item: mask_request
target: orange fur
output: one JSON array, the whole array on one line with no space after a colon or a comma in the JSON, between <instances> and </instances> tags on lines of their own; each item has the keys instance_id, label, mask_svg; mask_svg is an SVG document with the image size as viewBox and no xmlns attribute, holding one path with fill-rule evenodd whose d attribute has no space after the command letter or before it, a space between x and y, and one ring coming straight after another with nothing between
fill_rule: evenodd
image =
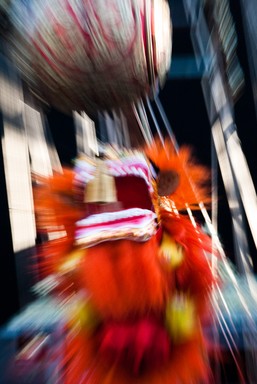
<instances>
[{"instance_id":1,"label":"orange fur","mask_svg":"<svg viewBox=\"0 0 257 384\"><path fill-rule=\"evenodd\" d=\"M86 257L82 261L80 268L81 280L82 285L92 294L92 301L97 310L105 317L113 317L118 318L127 316L129 314L140 314L153 309L158 310L162 309L167 292L167 283L159 262L157 248L157 244L155 238L145 242L132 242L128 240L123 240L103 243L91 248L88 248Z\"/></svg>"},{"instance_id":2,"label":"orange fur","mask_svg":"<svg viewBox=\"0 0 257 384\"><path fill-rule=\"evenodd\" d=\"M51 234L55 232L62 231L64 236L58 239L52 240L45 242L38 248L39 266L42 273L47 274L55 272L64 256L73 248L75 225L76 221L82 218L84 213L82 205L76 201L74 190L74 180L75 174L73 170L65 168L61 174L56 173L51 177L46 178L38 177L36 179L38 183L33 189L36 223L39 236Z\"/></svg>"},{"instance_id":3,"label":"orange fur","mask_svg":"<svg viewBox=\"0 0 257 384\"><path fill-rule=\"evenodd\" d=\"M149 159L162 171L173 170L177 172L180 178L178 187L172 195L167 197L160 197L160 200L168 205L171 199L177 210L186 210L186 205L192 209L199 209L198 202L210 203L210 198L209 189L207 186L209 179L209 172L206 167L203 166L196 163L192 156L192 150L186 146L182 146L177 153L172 143L166 140L164 146L158 140L144 150Z\"/></svg>"}]
</instances>

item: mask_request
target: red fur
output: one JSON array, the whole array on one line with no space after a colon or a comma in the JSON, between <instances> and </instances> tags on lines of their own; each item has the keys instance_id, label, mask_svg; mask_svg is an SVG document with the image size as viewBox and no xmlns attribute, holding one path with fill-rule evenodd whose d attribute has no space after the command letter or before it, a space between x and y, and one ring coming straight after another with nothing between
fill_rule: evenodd
<instances>
[{"instance_id":1,"label":"red fur","mask_svg":"<svg viewBox=\"0 0 257 384\"><path fill-rule=\"evenodd\" d=\"M160 320L152 316L148 316L143 318L123 321L109 321L104 324L100 334L100 347L99 351L103 357L111 364L118 362L128 371L128 374L132 373L136 376L143 373L147 370L154 370L159 368L166 364L169 360L170 354L170 339L167 331Z\"/></svg>"},{"instance_id":2,"label":"red fur","mask_svg":"<svg viewBox=\"0 0 257 384\"><path fill-rule=\"evenodd\" d=\"M191 295L197 303L200 313L204 309L206 301L211 290L214 279L210 264L206 253L211 252L212 248L211 240L199 227L195 227L189 219L181 215L179 216L175 216L168 212L161 212L161 220L164 230L168 231L175 241L183 246L185 253L184 260L180 266L175 270L175 279L177 289L187 292Z\"/></svg>"},{"instance_id":3,"label":"red fur","mask_svg":"<svg viewBox=\"0 0 257 384\"><path fill-rule=\"evenodd\" d=\"M185 343L172 348L168 361L156 370L150 370L140 374L136 375L124 368L117 362L110 363L110 361L98 351L96 343L96 338L90 338L86 339L84 334L77 335L77 338L82 337L78 345L82 348L77 348L77 352L74 351L73 358L69 360L68 368L71 379L67 380L65 384L81 383L82 384L149 384L175 384L180 383L187 384L191 382L197 382L206 378L208 370L208 364L205 352L204 342L200 332L193 339ZM82 377L85 372L88 372L83 381ZM77 380L80 374L81 376L80 380Z\"/></svg>"}]
</instances>

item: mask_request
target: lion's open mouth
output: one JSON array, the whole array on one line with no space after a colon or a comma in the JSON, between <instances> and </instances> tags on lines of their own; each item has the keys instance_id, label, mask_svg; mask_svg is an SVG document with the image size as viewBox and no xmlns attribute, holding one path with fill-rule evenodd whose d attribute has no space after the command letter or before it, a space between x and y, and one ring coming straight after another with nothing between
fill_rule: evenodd
<instances>
[{"instance_id":1,"label":"lion's open mouth","mask_svg":"<svg viewBox=\"0 0 257 384\"><path fill-rule=\"evenodd\" d=\"M152 211L138 208L132 208L130 209L122 210L118 212L101 213L89 216L86 218L76 223L76 244L82 246L91 246L103 241L110 240L127 239L137 241L145 241L155 234L156 228L156 216Z\"/></svg>"},{"instance_id":2,"label":"lion's open mouth","mask_svg":"<svg viewBox=\"0 0 257 384\"><path fill-rule=\"evenodd\" d=\"M87 247L92 246L100 242L111 240L126 239L134 241L145 241L152 237L156 232L156 215L153 211L151 196L152 189L150 168L144 157L140 154L125 156L118 159L104 160L105 171L109 176L113 177L115 188L116 202L92 201L85 203L85 218L76 223L75 243L80 246ZM85 186L85 188L96 179L97 169L96 163L83 159L77 162L77 181Z\"/></svg>"}]
</instances>

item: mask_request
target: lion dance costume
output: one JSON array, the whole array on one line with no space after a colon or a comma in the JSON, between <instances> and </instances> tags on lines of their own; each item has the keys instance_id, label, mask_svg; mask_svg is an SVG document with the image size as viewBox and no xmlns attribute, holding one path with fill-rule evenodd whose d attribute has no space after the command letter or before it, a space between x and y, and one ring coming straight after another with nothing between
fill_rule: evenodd
<instances>
[{"instance_id":1,"label":"lion dance costume","mask_svg":"<svg viewBox=\"0 0 257 384\"><path fill-rule=\"evenodd\" d=\"M63 364L63 381L67 384L89 383L104 384L158 384L197 383L205 378L208 371L208 363L202 328L202 320L205 313L213 280L207 254L211 251L210 238L185 213L187 209L198 209L197 201L207 202L209 198L205 186L209 175L205 168L192 161L190 149L183 146L177 153L172 144L167 142L163 145L157 141L142 151L106 149L105 155L94 159L81 156L76 159L73 169L64 169L62 174L55 174L46 180L37 178L34 189L34 195L38 234L48 234L48 240L41 243L39 250L40 264L43 277L52 276L57 282L50 293L61 299L69 309L67 315L67 333Z\"/></svg>"}]
</instances>

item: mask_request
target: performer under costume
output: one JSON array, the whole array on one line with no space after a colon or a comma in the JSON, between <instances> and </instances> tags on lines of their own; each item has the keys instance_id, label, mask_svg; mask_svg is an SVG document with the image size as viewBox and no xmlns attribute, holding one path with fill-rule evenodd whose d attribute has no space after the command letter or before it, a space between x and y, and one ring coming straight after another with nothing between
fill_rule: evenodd
<instances>
[{"instance_id":1,"label":"performer under costume","mask_svg":"<svg viewBox=\"0 0 257 384\"><path fill-rule=\"evenodd\" d=\"M201 322L206 310L213 279L207 254L211 252L210 238L185 214L187 209L198 209L197 202L209 202L207 189L208 171L192 161L190 148L183 147L176 153L172 143L166 141L164 145L157 141L143 151L115 150L109 148L101 158L91 159L81 155L75 162L74 169L38 181L34 189L34 195L38 232L47 234L51 238L59 231L59 238L44 242L39 250L43 277L51 275L59 284L49 293L58 296L68 306L66 350L62 368L64 381L68 384L84 383L111 384L160 384L196 383L208 374L208 363Z\"/></svg>"}]
</instances>

